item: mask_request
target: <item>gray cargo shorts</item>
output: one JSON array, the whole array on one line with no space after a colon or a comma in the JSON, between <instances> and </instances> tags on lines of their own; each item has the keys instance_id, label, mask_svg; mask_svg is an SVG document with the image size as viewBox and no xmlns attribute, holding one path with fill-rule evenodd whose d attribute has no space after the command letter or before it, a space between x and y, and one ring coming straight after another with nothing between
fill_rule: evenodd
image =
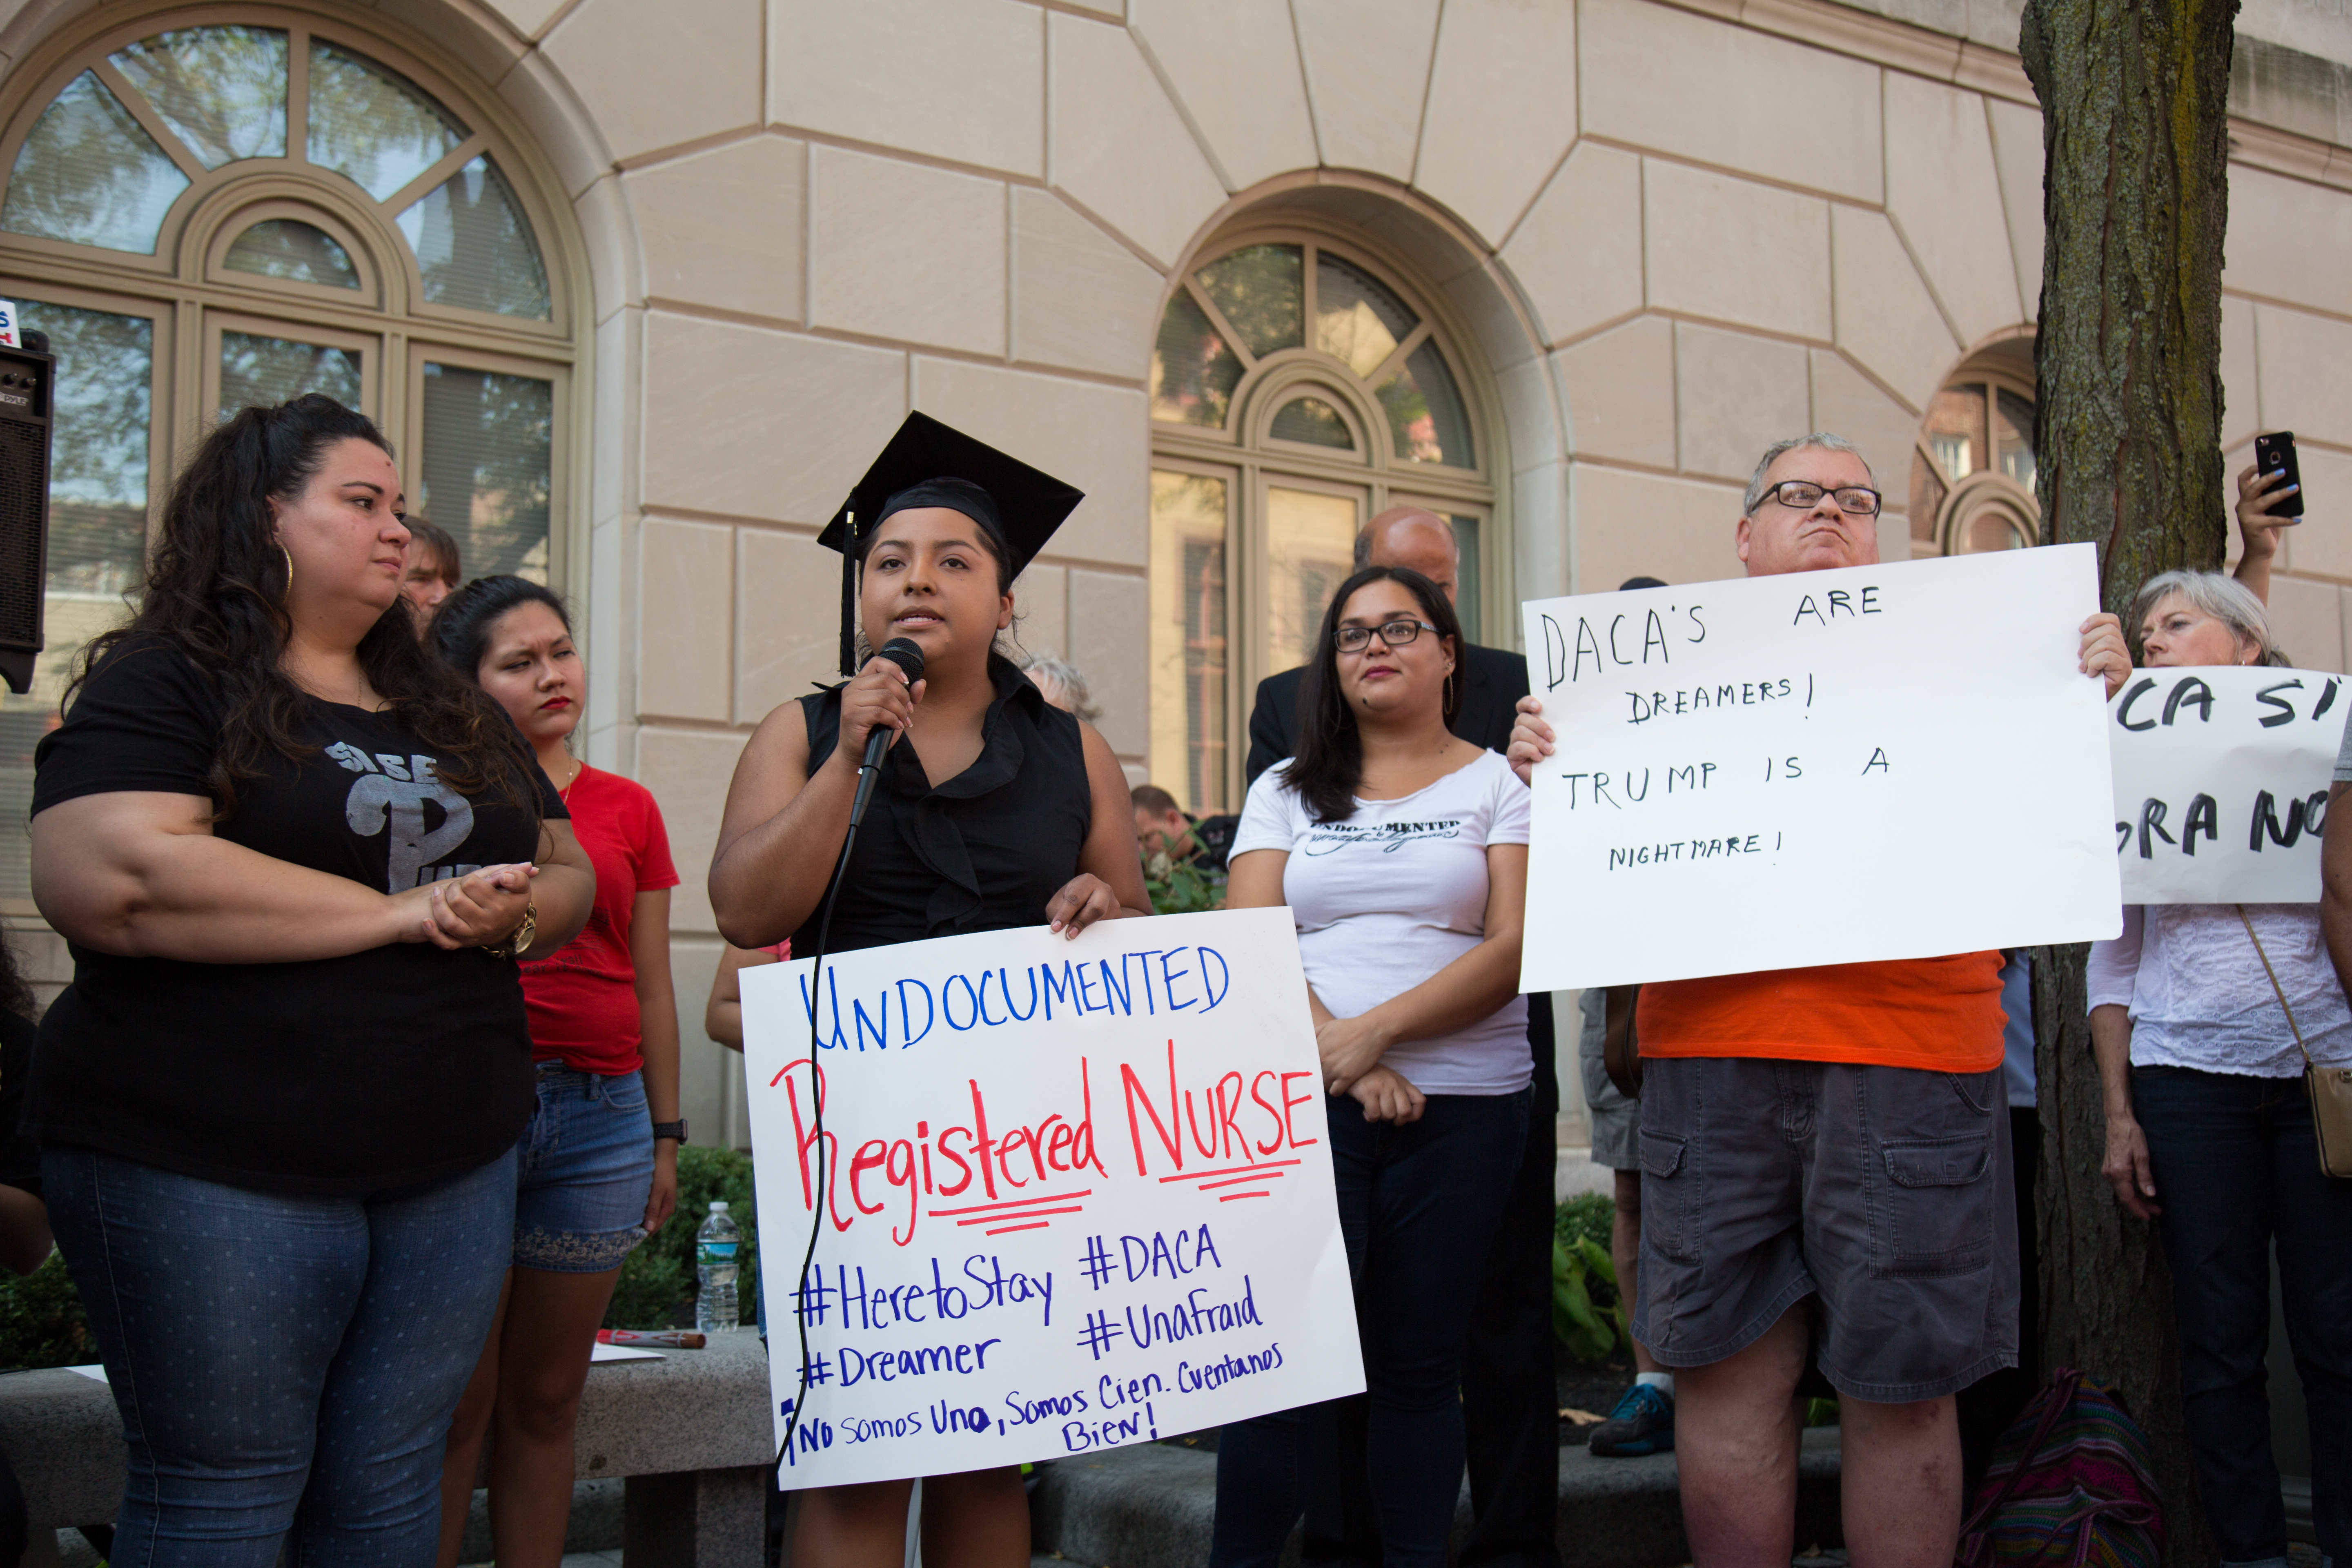
<instances>
[{"instance_id":1,"label":"gray cargo shorts","mask_svg":"<svg viewBox=\"0 0 2352 1568\"><path fill-rule=\"evenodd\" d=\"M1815 1347L1820 1370L1842 1394L1881 1404L1917 1401L1956 1392L1994 1370L2017 1364L2019 1282L2006 1095L2000 1068L1969 1076L1890 1067L1727 1058L1654 1058L1645 1061L1642 1113L1643 1230L1633 1334L1669 1368L1714 1364L1755 1342L1792 1305L1813 1295Z\"/></svg>"},{"instance_id":2,"label":"gray cargo shorts","mask_svg":"<svg viewBox=\"0 0 2352 1568\"><path fill-rule=\"evenodd\" d=\"M1605 990L1593 986L1579 994L1579 1057L1591 1130L1591 1158L1594 1163L1621 1172L1639 1169L1637 1137L1640 1125L1640 1101L1623 1095L1609 1078L1604 1058L1605 1016Z\"/></svg>"}]
</instances>

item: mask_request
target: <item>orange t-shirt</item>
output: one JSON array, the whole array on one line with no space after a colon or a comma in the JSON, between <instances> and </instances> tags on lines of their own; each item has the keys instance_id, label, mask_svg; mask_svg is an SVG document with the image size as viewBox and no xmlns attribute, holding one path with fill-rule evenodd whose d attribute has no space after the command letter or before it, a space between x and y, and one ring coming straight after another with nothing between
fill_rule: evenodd
<instances>
[{"instance_id":1,"label":"orange t-shirt","mask_svg":"<svg viewBox=\"0 0 2352 1568\"><path fill-rule=\"evenodd\" d=\"M1641 987L1636 1022L1641 1052L1646 1058L1759 1058L1888 1066L1959 1073L1988 1071L2002 1064L2005 1016L2000 1005L2001 954L1988 951L1935 958L1828 965L1651 984Z\"/></svg>"}]
</instances>

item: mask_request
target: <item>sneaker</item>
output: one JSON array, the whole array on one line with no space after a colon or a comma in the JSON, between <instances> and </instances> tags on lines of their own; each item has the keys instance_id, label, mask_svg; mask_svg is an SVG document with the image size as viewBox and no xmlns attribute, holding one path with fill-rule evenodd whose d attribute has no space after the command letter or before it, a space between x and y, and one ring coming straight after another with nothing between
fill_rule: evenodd
<instances>
[{"instance_id":1,"label":"sneaker","mask_svg":"<svg viewBox=\"0 0 2352 1568\"><path fill-rule=\"evenodd\" d=\"M1674 1448L1674 1406L1671 1398L1659 1387L1637 1384L1627 1391L1605 1420L1591 1429L1588 1442L1591 1453L1598 1457L1635 1457L1669 1452Z\"/></svg>"}]
</instances>

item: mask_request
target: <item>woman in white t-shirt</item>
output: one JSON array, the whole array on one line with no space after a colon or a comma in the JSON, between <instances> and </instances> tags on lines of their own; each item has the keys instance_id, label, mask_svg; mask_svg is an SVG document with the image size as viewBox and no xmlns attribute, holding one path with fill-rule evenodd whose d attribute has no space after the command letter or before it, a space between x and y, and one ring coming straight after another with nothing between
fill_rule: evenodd
<instances>
[{"instance_id":1,"label":"woman in white t-shirt","mask_svg":"<svg viewBox=\"0 0 2352 1568\"><path fill-rule=\"evenodd\" d=\"M1368 567L1340 584L1302 687L1299 754L1265 773L1251 788L1231 854L1230 907L1290 907L1297 925L1326 1084L1340 1217L1355 1287L1369 1395L1368 1470L1389 1568L1442 1564L1465 1462L1457 1372L1477 1279L1523 1144L1531 1077L1525 1002L1517 992L1530 796L1502 757L1452 735L1463 639L1449 601L1425 576L1401 567ZM1300 1510L1312 1412L1302 1408L1227 1426L1221 1436L1212 1568L1272 1565Z\"/></svg>"}]
</instances>

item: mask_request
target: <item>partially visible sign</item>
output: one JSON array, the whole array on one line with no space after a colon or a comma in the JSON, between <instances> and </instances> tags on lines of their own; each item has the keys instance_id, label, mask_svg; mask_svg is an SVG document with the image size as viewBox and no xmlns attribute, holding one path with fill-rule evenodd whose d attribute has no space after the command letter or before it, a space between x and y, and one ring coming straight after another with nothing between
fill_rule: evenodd
<instances>
[{"instance_id":1,"label":"partially visible sign","mask_svg":"<svg viewBox=\"0 0 2352 1568\"><path fill-rule=\"evenodd\" d=\"M774 1430L780 1447L793 1428L782 1484L796 1488L959 1472L1140 1443L1360 1392L1364 1386L1308 994L1289 911L1256 909L1099 922L1071 942L1042 925L850 952L824 961L815 1070L811 1069L810 960L744 970L741 982ZM795 1424L803 1330L809 1352L806 1405ZM819 1228L813 1262L796 1280L813 1225Z\"/></svg>"},{"instance_id":2,"label":"partially visible sign","mask_svg":"<svg viewBox=\"0 0 2352 1568\"><path fill-rule=\"evenodd\" d=\"M18 321L17 307L11 301L0 299L0 347L21 348Z\"/></svg>"},{"instance_id":3,"label":"partially visible sign","mask_svg":"<svg viewBox=\"0 0 2352 1568\"><path fill-rule=\"evenodd\" d=\"M2126 903L2315 902L2320 898L2320 833L2352 695L2345 676L2256 666L2137 669L2109 705L2109 738L2114 777L2116 845Z\"/></svg>"},{"instance_id":4,"label":"partially visible sign","mask_svg":"<svg viewBox=\"0 0 2352 1568\"><path fill-rule=\"evenodd\" d=\"M2115 937L2122 905L2107 826L2112 785L2098 682L2079 671L2080 626L2098 608L2095 555L2084 543L1531 602L1524 606L1531 685L1557 737L1557 752L1536 769L1522 986L1533 990L1638 983Z\"/></svg>"}]
</instances>

